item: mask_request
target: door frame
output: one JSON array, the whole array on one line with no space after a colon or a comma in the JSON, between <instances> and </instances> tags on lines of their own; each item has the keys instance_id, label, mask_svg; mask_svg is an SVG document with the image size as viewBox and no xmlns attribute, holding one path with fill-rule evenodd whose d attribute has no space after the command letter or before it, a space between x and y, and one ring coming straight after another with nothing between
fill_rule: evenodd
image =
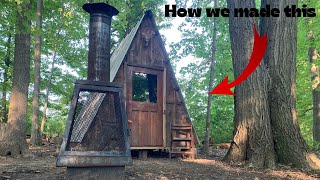
<instances>
[{"instance_id":1,"label":"door frame","mask_svg":"<svg viewBox=\"0 0 320 180\"><path fill-rule=\"evenodd\" d=\"M162 131L161 129L162 137L162 142L160 146L131 146L131 149L140 149L138 148L144 149L144 148L148 149L153 148L153 149L158 148L162 148L166 146L166 133L165 128L166 130L165 123L164 107L165 101L165 84L166 80L164 79L165 75L165 69L161 68L155 68L143 66L131 65L127 64L126 71L126 102L126 106L127 118L132 118L130 116L132 112L130 108L135 105L131 103L133 103L138 104L143 107L154 109L157 109L158 114L158 118L161 119ZM133 72L134 72L157 75L157 103L132 101L132 88L133 87L132 80Z\"/></svg>"}]
</instances>

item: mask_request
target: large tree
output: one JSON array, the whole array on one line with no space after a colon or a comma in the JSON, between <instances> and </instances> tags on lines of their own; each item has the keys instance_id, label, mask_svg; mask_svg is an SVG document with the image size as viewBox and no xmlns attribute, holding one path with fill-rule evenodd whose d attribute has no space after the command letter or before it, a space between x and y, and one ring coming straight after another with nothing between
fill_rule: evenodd
<instances>
[{"instance_id":1,"label":"large tree","mask_svg":"<svg viewBox=\"0 0 320 180\"><path fill-rule=\"evenodd\" d=\"M40 86L40 76L41 58L42 28L42 14L43 2L42 0L38 0L37 3L37 20L36 27L37 25L36 32L35 40L34 63L34 81L33 100L32 105L33 109L32 118L32 126L30 143L34 145L41 145L42 143L42 133L40 136L39 129L38 119L39 117L39 106Z\"/></svg>"},{"instance_id":2,"label":"large tree","mask_svg":"<svg viewBox=\"0 0 320 180\"><path fill-rule=\"evenodd\" d=\"M262 167L273 167L275 162L290 165L296 167L308 169L313 168L319 168L319 161L315 155L308 152L306 144L300 133L296 110L296 69L297 35L297 18L291 17L287 17L282 11L279 17L269 17L261 19L261 34L268 34L268 43L267 50L264 57L264 61L249 78L235 89L235 122L234 139L225 160L232 162L236 161L241 162L250 161L249 165L257 168ZM230 16L230 30L234 72L236 77L241 73L248 62L252 47L252 34L253 18L237 18ZM278 1L262 0L262 9L269 5L273 8L283 9L288 6L297 5L297 1L287 0ZM236 1L229 0L228 5L229 9L255 7L254 0Z\"/></svg>"},{"instance_id":3,"label":"large tree","mask_svg":"<svg viewBox=\"0 0 320 180\"><path fill-rule=\"evenodd\" d=\"M14 58L13 75L13 81L9 107L8 118L8 123L0 125L0 155L25 155L29 154L28 147L26 143L26 130L27 108L28 90L30 74L30 21L28 15L28 10L31 4L26 2L16 3L16 15L15 38Z\"/></svg>"},{"instance_id":4,"label":"large tree","mask_svg":"<svg viewBox=\"0 0 320 180\"><path fill-rule=\"evenodd\" d=\"M269 117L269 112L267 102L267 85L268 77L265 72L265 67L263 62L248 79L235 88L235 114L234 121L235 125L234 130L234 137L229 150L225 158L228 162L239 163L249 161L250 165L257 168L274 168L275 162L271 125ZM247 65L251 55L254 39L254 28L255 18L240 17L234 17L232 14L229 19L229 27L231 42L233 66L235 79L241 74ZM236 8L242 8L255 7L255 0L242 0L240 1L228 0L228 8L232 11Z\"/></svg>"},{"instance_id":5,"label":"large tree","mask_svg":"<svg viewBox=\"0 0 320 180\"><path fill-rule=\"evenodd\" d=\"M276 153L277 161L284 164L290 164L296 167L305 168L319 168L318 160L314 154L309 154L307 150L307 146L300 132L296 109L296 70L297 48L297 18L287 17L283 11L279 17L262 18L261 25L261 33L268 33L268 47L264 58L264 62L268 68L271 81L268 94L268 98L272 128L274 144L274 148ZM298 4L297 0L284 0L280 1L262 0L262 7L269 5L273 8L283 9L288 6L296 5ZM290 16L296 16L294 13Z\"/></svg>"}]
</instances>

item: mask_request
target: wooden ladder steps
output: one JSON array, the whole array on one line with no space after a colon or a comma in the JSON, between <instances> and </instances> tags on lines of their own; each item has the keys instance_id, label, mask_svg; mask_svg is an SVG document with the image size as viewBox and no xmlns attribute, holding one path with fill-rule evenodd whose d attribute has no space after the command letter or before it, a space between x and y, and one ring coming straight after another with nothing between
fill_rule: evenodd
<instances>
[{"instance_id":1,"label":"wooden ladder steps","mask_svg":"<svg viewBox=\"0 0 320 180\"><path fill-rule=\"evenodd\" d=\"M194 153L190 151L171 151L171 154L184 154L193 155Z\"/></svg>"},{"instance_id":2,"label":"wooden ladder steps","mask_svg":"<svg viewBox=\"0 0 320 180\"><path fill-rule=\"evenodd\" d=\"M195 154L194 148L193 146L192 127L191 125L172 125L171 128L171 147L169 153L170 159L174 153L174 155L187 155L193 159ZM185 145L180 144L182 143L185 143Z\"/></svg>"},{"instance_id":3,"label":"wooden ladder steps","mask_svg":"<svg viewBox=\"0 0 320 180\"><path fill-rule=\"evenodd\" d=\"M171 154L188 154L192 155L195 153L191 151L171 151Z\"/></svg>"},{"instance_id":4,"label":"wooden ladder steps","mask_svg":"<svg viewBox=\"0 0 320 180\"><path fill-rule=\"evenodd\" d=\"M187 146L182 146L180 147L172 147L171 149L173 150L171 151L176 150L188 150L191 148Z\"/></svg>"},{"instance_id":5,"label":"wooden ladder steps","mask_svg":"<svg viewBox=\"0 0 320 180\"><path fill-rule=\"evenodd\" d=\"M175 137L171 139L174 141L190 141L193 139L189 138L179 138Z\"/></svg>"},{"instance_id":6,"label":"wooden ladder steps","mask_svg":"<svg viewBox=\"0 0 320 180\"><path fill-rule=\"evenodd\" d=\"M174 130L190 130L193 128L190 126L172 126L171 129Z\"/></svg>"}]
</instances>

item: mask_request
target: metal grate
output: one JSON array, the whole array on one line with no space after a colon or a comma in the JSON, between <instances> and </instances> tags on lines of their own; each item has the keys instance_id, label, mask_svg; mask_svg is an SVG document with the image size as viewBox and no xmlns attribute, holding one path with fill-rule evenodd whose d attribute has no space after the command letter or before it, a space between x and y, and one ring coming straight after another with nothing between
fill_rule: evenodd
<instances>
[{"instance_id":1,"label":"metal grate","mask_svg":"<svg viewBox=\"0 0 320 180\"><path fill-rule=\"evenodd\" d=\"M84 105L81 109L76 118L74 122L73 129L70 142L78 142L80 143L83 139L84 136L92 122L106 94L102 93L92 93L88 100L84 100ZM79 95L80 97L84 97L87 99L89 98L86 95ZM82 94L87 93L82 91Z\"/></svg>"},{"instance_id":2,"label":"metal grate","mask_svg":"<svg viewBox=\"0 0 320 180\"><path fill-rule=\"evenodd\" d=\"M118 92L109 91L107 92L81 91L80 90L79 94L72 126L68 145L66 151L114 151L118 152L125 151L125 141L123 135L122 118L120 101L120 97Z\"/></svg>"}]
</instances>

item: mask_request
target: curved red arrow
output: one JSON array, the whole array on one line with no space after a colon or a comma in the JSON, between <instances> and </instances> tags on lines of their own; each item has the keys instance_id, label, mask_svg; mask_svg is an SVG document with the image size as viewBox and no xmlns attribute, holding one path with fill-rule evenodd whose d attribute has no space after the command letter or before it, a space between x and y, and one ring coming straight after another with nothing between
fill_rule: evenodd
<instances>
[{"instance_id":1,"label":"curved red arrow","mask_svg":"<svg viewBox=\"0 0 320 180\"><path fill-rule=\"evenodd\" d=\"M211 91L210 94L215 94L232 95L236 95L230 90L231 88L236 86L246 79L251 75L261 62L267 47L267 35L262 36L264 37L259 36L258 32L257 31L256 24L254 24L254 41L253 50L248 64L245 69L240 76L237 77L234 81L229 84L228 83L228 76L226 76L224 80Z\"/></svg>"}]
</instances>

